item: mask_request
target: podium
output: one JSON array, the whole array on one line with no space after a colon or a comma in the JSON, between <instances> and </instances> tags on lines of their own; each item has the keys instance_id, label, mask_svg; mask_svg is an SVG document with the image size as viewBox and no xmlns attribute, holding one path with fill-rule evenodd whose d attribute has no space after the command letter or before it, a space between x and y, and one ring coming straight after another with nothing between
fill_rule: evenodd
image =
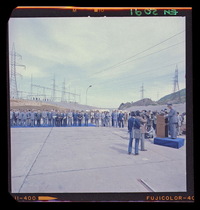
<instances>
[{"instance_id":1,"label":"podium","mask_svg":"<svg viewBox=\"0 0 200 210\"><path fill-rule=\"evenodd\" d=\"M156 134L157 137L154 138L154 144L170 147L174 148L178 148L177 149L183 146L184 144L184 140L185 139L181 138L172 139L168 137L168 119L166 118L162 115L157 115L157 124L156 129L157 127Z\"/></svg>"},{"instance_id":2,"label":"podium","mask_svg":"<svg viewBox=\"0 0 200 210\"><path fill-rule=\"evenodd\" d=\"M156 132L156 136L159 137L163 138L168 137L168 126L166 120L168 119L165 119L164 115L157 115L157 119Z\"/></svg>"}]
</instances>

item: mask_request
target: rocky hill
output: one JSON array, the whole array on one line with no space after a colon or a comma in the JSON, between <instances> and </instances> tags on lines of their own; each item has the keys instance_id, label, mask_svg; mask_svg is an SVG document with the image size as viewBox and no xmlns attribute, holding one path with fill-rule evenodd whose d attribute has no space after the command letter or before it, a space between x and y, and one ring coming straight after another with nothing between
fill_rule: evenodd
<instances>
[{"instance_id":1,"label":"rocky hill","mask_svg":"<svg viewBox=\"0 0 200 210\"><path fill-rule=\"evenodd\" d=\"M183 89L171 94L169 94L161 98L156 102L159 104L167 104L169 102L173 104L177 104L186 102L186 90L185 88Z\"/></svg>"},{"instance_id":2,"label":"rocky hill","mask_svg":"<svg viewBox=\"0 0 200 210\"><path fill-rule=\"evenodd\" d=\"M171 94L169 94L161 98L157 101L153 101L149 98L145 98L137 101L135 102L133 102L121 103L118 109L121 110L126 110L130 108L130 107L141 106L147 106L154 105L152 106L159 105L165 105L170 102L170 103L174 104L178 104L185 103L186 101L186 89L183 89L181 90Z\"/></svg>"},{"instance_id":3,"label":"rocky hill","mask_svg":"<svg viewBox=\"0 0 200 210\"><path fill-rule=\"evenodd\" d=\"M156 105L157 103L153 101L149 98L146 98L139 100L135 102L131 102L131 103L129 102L125 103L121 103L118 109L120 110L124 110L133 106L145 106L152 105Z\"/></svg>"}]
</instances>

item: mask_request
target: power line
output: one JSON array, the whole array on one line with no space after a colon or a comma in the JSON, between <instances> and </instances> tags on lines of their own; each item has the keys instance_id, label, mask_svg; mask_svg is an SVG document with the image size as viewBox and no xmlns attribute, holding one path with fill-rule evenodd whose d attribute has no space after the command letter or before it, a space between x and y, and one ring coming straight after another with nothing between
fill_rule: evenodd
<instances>
[{"instance_id":1,"label":"power line","mask_svg":"<svg viewBox=\"0 0 200 210\"><path fill-rule=\"evenodd\" d=\"M110 69L115 68L120 65L121 65L132 58L133 58L153 48L173 38L176 36L177 36L185 31L186 30L182 31L162 41L142 51L135 54L134 55L127 58L126 59L119 62L109 67L95 73L93 75L101 73Z\"/></svg>"},{"instance_id":2,"label":"power line","mask_svg":"<svg viewBox=\"0 0 200 210\"><path fill-rule=\"evenodd\" d=\"M121 76L120 78L113 80L108 81L110 82L106 81L105 81L98 83L92 84L95 85L99 85L106 84L110 83L108 84L115 82L113 83L118 82L123 82L124 84L124 79L128 79L131 80L132 83L133 79L131 76L135 76L134 77L148 73L151 73L155 71L161 70L161 69L176 65L177 64L182 63L185 61L180 61L178 62L177 62L163 66L156 68L145 70L147 71L140 72L136 74L126 76L122 78ZM139 80L137 80L137 82L142 82ZM102 86L103 89L106 86ZM99 87L98 88L99 90Z\"/></svg>"},{"instance_id":3,"label":"power line","mask_svg":"<svg viewBox=\"0 0 200 210\"><path fill-rule=\"evenodd\" d=\"M168 47L164 48L160 50L146 55L141 57L137 58L134 59L119 65L119 66L122 65L127 64L134 61L145 58L146 57L147 57L160 52L175 46L180 44L184 42L183 41L178 43L177 43L173 45L171 45Z\"/></svg>"}]
</instances>

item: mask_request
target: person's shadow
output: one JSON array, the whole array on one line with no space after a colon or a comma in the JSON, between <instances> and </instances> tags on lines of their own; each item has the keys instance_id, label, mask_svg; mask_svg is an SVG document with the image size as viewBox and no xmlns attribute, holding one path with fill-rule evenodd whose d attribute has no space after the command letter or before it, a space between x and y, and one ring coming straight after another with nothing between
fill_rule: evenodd
<instances>
[{"instance_id":1,"label":"person's shadow","mask_svg":"<svg viewBox=\"0 0 200 210\"><path fill-rule=\"evenodd\" d=\"M119 153L123 154L127 154L127 151L128 145L122 144L114 144L117 146L110 146L110 148L118 152Z\"/></svg>"}]
</instances>

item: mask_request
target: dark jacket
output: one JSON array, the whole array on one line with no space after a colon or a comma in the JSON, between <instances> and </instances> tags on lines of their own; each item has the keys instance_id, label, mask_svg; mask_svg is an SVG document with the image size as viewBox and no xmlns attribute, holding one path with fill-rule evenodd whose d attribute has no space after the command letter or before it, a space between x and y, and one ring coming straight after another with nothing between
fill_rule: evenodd
<instances>
[{"instance_id":1,"label":"dark jacket","mask_svg":"<svg viewBox=\"0 0 200 210\"><path fill-rule=\"evenodd\" d=\"M134 125L134 129L140 129L140 121L136 118L131 117L130 119L129 117L128 124L128 131L131 132Z\"/></svg>"}]
</instances>

